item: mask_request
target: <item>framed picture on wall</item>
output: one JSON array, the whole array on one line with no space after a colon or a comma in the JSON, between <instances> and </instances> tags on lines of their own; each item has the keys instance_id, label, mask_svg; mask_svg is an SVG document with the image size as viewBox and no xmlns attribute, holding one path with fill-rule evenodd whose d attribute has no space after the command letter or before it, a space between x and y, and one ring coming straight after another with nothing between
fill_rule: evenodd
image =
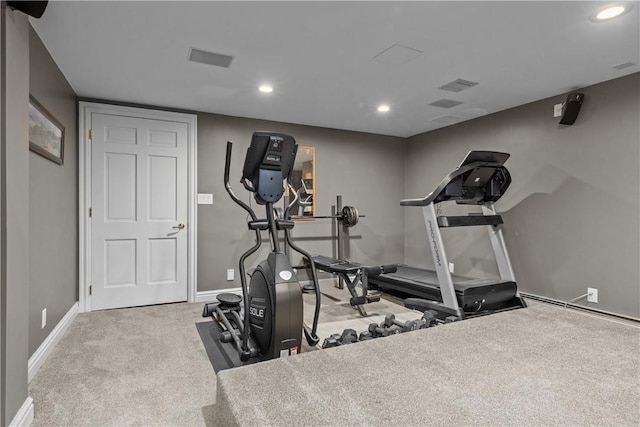
<instances>
[{"instance_id":1,"label":"framed picture on wall","mask_svg":"<svg viewBox=\"0 0 640 427\"><path fill-rule=\"evenodd\" d=\"M58 164L63 165L64 143L64 128L61 123L52 116L34 97L30 95L29 112L29 146L30 150Z\"/></svg>"}]
</instances>

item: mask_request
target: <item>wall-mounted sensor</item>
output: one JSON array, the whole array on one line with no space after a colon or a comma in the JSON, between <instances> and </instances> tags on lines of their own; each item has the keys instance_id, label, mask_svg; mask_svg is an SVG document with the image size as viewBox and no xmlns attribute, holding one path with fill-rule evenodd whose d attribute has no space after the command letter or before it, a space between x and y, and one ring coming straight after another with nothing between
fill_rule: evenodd
<instances>
[{"instance_id":1,"label":"wall-mounted sensor","mask_svg":"<svg viewBox=\"0 0 640 427\"><path fill-rule=\"evenodd\" d=\"M565 125L573 125L576 120L580 110L582 103L584 99L584 94L580 93L569 93L563 107L562 116L559 123Z\"/></svg>"}]
</instances>

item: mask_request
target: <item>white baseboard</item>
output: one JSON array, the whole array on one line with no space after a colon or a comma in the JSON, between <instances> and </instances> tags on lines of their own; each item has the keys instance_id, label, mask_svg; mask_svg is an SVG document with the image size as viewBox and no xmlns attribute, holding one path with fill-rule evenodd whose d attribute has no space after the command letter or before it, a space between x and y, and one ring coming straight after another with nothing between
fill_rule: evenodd
<instances>
[{"instance_id":1,"label":"white baseboard","mask_svg":"<svg viewBox=\"0 0 640 427\"><path fill-rule=\"evenodd\" d=\"M28 427L32 424L34 417L34 408L33 399L28 395L25 401L13 419L8 426L11 427Z\"/></svg>"},{"instance_id":2,"label":"white baseboard","mask_svg":"<svg viewBox=\"0 0 640 427\"><path fill-rule=\"evenodd\" d=\"M603 315L607 316L620 318L625 320L629 320L635 322L640 322L640 318L612 312L597 309L593 307L574 303L567 302L560 300L535 294L531 294L526 292L519 292L520 296L550 304L561 306L568 307L579 310Z\"/></svg>"},{"instance_id":3,"label":"white baseboard","mask_svg":"<svg viewBox=\"0 0 640 427\"><path fill-rule=\"evenodd\" d=\"M79 305L77 301L69 310L34 353L28 360L28 382L30 382L44 363L73 322L77 315L79 310Z\"/></svg>"}]
</instances>

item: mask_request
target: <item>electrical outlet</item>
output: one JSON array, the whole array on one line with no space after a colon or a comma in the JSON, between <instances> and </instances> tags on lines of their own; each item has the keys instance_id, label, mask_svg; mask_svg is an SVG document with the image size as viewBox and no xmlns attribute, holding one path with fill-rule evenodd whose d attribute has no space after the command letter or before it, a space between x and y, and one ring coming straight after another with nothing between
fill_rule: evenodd
<instances>
[{"instance_id":1,"label":"electrical outlet","mask_svg":"<svg viewBox=\"0 0 640 427\"><path fill-rule=\"evenodd\" d=\"M598 303L598 289L596 288L588 288L587 292L588 294L587 298L588 302L597 303Z\"/></svg>"},{"instance_id":2,"label":"electrical outlet","mask_svg":"<svg viewBox=\"0 0 640 427\"><path fill-rule=\"evenodd\" d=\"M227 269L227 281L233 281L234 279L235 274L234 269Z\"/></svg>"},{"instance_id":3,"label":"electrical outlet","mask_svg":"<svg viewBox=\"0 0 640 427\"><path fill-rule=\"evenodd\" d=\"M453 275L454 271L454 264L455 263L451 262L449 264L449 269L450 273L452 273Z\"/></svg>"},{"instance_id":4,"label":"electrical outlet","mask_svg":"<svg viewBox=\"0 0 640 427\"><path fill-rule=\"evenodd\" d=\"M42 315L41 326L42 329L46 327L47 321L47 310L45 307L42 311Z\"/></svg>"}]
</instances>

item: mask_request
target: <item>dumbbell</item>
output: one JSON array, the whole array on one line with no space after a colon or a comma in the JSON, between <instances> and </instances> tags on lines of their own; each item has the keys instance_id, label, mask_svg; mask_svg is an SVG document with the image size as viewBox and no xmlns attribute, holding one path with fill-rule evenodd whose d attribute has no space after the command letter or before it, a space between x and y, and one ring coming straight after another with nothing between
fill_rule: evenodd
<instances>
[{"instance_id":1,"label":"dumbbell","mask_svg":"<svg viewBox=\"0 0 640 427\"><path fill-rule=\"evenodd\" d=\"M416 329L424 329L429 327L428 323L427 322L424 318L422 318L414 321L416 325Z\"/></svg>"},{"instance_id":2,"label":"dumbbell","mask_svg":"<svg viewBox=\"0 0 640 427\"><path fill-rule=\"evenodd\" d=\"M357 332L353 329L345 329L342 334L341 337L341 344L345 345L348 344L354 343L358 341L358 337Z\"/></svg>"},{"instance_id":3,"label":"dumbbell","mask_svg":"<svg viewBox=\"0 0 640 427\"><path fill-rule=\"evenodd\" d=\"M402 328L398 327L397 325L393 325L390 327L379 326L375 323L371 323L368 328L368 330L374 338L381 337L385 337L394 334L398 334L402 332Z\"/></svg>"},{"instance_id":4,"label":"dumbbell","mask_svg":"<svg viewBox=\"0 0 640 427\"><path fill-rule=\"evenodd\" d=\"M422 319L420 320L424 320L426 324L427 325L423 327L432 327L437 325L437 316L436 318L437 312L434 310L426 310L423 314Z\"/></svg>"},{"instance_id":5,"label":"dumbbell","mask_svg":"<svg viewBox=\"0 0 640 427\"><path fill-rule=\"evenodd\" d=\"M407 321L403 323L396 320L394 314L387 314L384 321L381 325L387 328L391 327L391 326L395 325L401 328L402 332L408 332L419 328L415 321Z\"/></svg>"},{"instance_id":6,"label":"dumbbell","mask_svg":"<svg viewBox=\"0 0 640 427\"><path fill-rule=\"evenodd\" d=\"M334 347L342 345L342 335L340 334L332 334L331 336L325 339L322 345L322 349Z\"/></svg>"},{"instance_id":7,"label":"dumbbell","mask_svg":"<svg viewBox=\"0 0 640 427\"><path fill-rule=\"evenodd\" d=\"M359 334L358 341L364 341L374 339L375 337L371 332L367 331L364 331Z\"/></svg>"}]
</instances>

